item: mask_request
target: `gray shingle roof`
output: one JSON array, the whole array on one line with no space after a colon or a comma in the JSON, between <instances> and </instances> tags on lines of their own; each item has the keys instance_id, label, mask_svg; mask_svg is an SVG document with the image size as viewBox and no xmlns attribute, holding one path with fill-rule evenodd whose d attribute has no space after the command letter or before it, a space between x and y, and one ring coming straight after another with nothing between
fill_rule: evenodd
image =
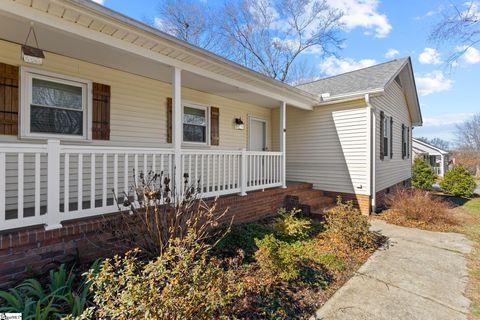
<instances>
[{"instance_id":1,"label":"gray shingle roof","mask_svg":"<svg viewBox=\"0 0 480 320\"><path fill-rule=\"evenodd\" d=\"M392 79L399 70L407 62L408 58L394 60L369 67L322 79L297 86L298 88L313 94L319 95L324 93L328 93L332 96L334 96L358 92L367 92L370 90L384 88L387 83Z\"/></svg>"}]
</instances>

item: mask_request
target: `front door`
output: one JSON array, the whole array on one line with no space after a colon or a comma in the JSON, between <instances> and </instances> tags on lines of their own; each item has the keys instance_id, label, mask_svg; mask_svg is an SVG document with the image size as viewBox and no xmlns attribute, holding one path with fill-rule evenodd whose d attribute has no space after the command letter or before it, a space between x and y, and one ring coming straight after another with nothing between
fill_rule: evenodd
<instances>
[{"instance_id":1,"label":"front door","mask_svg":"<svg viewBox=\"0 0 480 320\"><path fill-rule=\"evenodd\" d=\"M260 119L250 118L249 135L249 151L266 151L266 122Z\"/></svg>"}]
</instances>

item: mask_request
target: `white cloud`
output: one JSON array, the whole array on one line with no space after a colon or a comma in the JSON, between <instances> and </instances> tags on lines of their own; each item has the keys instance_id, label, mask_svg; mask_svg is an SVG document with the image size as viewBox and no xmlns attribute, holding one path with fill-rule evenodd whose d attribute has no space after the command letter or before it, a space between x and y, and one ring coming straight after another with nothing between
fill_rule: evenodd
<instances>
[{"instance_id":1,"label":"white cloud","mask_svg":"<svg viewBox=\"0 0 480 320\"><path fill-rule=\"evenodd\" d=\"M104 4L105 0L92 0L92 1L102 5Z\"/></svg>"},{"instance_id":2,"label":"white cloud","mask_svg":"<svg viewBox=\"0 0 480 320\"><path fill-rule=\"evenodd\" d=\"M372 59L362 59L357 61L353 59L347 58L342 59L334 57L327 57L320 65L320 71L327 76L331 76L347 72L352 71L371 66L376 64L376 60Z\"/></svg>"},{"instance_id":3,"label":"white cloud","mask_svg":"<svg viewBox=\"0 0 480 320\"><path fill-rule=\"evenodd\" d=\"M391 59L400 54L400 52L398 50L394 49L389 49L385 54L385 58L390 59Z\"/></svg>"},{"instance_id":4,"label":"white cloud","mask_svg":"<svg viewBox=\"0 0 480 320\"><path fill-rule=\"evenodd\" d=\"M462 61L468 64L475 64L480 62L480 52L477 48L464 46L462 47L457 47L456 50L458 52L463 52L461 58Z\"/></svg>"},{"instance_id":5,"label":"white cloud","mask_svg":"<svg viewBox=\"0 0 480 320\"><path fill-rule=\"evenodd\" d=\"M473 115L473 113L456 113L452 114L445 114L440 116L430 117L424 117L423 122L423 127L444 127L456 124L462 123L467 120L471 119Z\"/></svg>"},{"instance_id":6,"label":"white cloud","mask_svg":"<svg viewBox=\"0 0 480 320\"><path fill-rule=\"evenodd\" d=\"M416 81L417 87L419 94L424 96L429 95L434 93L447 91L451 89L453 84L453 80L446 78L444 74L440 71L434 71L424 75L416 77Z\"/></svg>"},{"instance_id":7,"label":"white cloud","mask_svg":"<svg viewBox=\"0 0 480 320\"><path fill-rule=\"evenodd\" d=\"M342 10L344 14L341 21L347 29L351 30L359 27L374 31L375 37L380 38L386 37L391 31L392 27L388 20L388 17L384 14L378 12L379 0L327 0L328 4L334 8ZM371 34L371 32L366 32L366 34Z\"/></svg>"},{"instance_id":8,"label":"white cloud","mask_svg":"<svg viewBox=\"0 0 480 320\"><path fill-rule=\"evenodd\" d=\"M437 49L431 48L425 48L423 52L419 55L419 62L423 64L441 64L442 62L440 58L440 54Z\"/></svg>"}]
</instances>

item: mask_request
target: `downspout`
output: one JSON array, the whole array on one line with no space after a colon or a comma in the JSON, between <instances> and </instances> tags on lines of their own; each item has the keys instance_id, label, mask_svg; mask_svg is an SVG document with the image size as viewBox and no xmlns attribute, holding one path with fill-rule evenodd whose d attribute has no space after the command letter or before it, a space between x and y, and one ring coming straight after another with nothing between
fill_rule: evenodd
<instances>
[{"instance_id":1,"label":"downspout","mask_svg":"<svg viewBox=\"0 0 480 320\"><path fill-rule=\"evenodd\" d=\"M369 164L368 168L369 174L368 174L370 181L371 208L371 212L374 213L376 212L376 184L375 180L376 164L376 159L375 155L376 151L376 116L374 107L370 103L370 95L365 93L365 100L367 107L367 126L370 131L370 136L368 140L367 147L367 152L369 156Z\"/></svg>"}]
</instances>

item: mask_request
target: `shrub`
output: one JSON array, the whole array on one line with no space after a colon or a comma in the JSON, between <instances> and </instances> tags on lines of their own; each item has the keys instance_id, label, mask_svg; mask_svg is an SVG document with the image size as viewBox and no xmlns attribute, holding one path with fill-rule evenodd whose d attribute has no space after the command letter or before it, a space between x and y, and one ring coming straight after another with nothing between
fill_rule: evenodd
<instances>
[{"instance_id":1,"label":"shrub","mask_svg":"<svg viewBox=\"0 0 480 320\"><path fill-rule=\"evenodd\" d=\"M232 226L230 231L223 237L213 249L213 253L223 256L230 257L236 256L239 250L243 251L246 258L248 259L253 256L255 252L258 248L255 242L256 239L263 239L265 235L273 233L272 229L268 224L254 222L256 223L248 223Z\"/></svg>"},{"instance_id":2,"label":"shrub","mask_svg":"<svg viewBox=\"0 0 480 320\"><path fill-rule=\"evenodd\" d=\"M97 318L116 319L134 319L138 318L161 319L215 319L226 318L235 297L239 296L241 292L241 285L236 282L232 269L225 270L217 259L207 259L207 252L199 250L199 242L196 234L191 230L184 238L172 239L161 256L149 262L143 262L137 258L138 250L131 251L123 258L117 256L112 260L105 260L98 274L89 276L95 293L94 300L96 306L95 311Z\"/></svg>"},{"instance_id":3,"label":"shrub","mask_svg":"<svg viewBox=\"0 0 480 320\"><path fill-rule=\"evenodd\" d=\"M337 200L337 204L333 209L329 210L326 216L326 223L327 229L325 233L326 237L335 242L347 245L350 249L371 249L376 248L378 239L376 235L369 230L369 226L368 217L362 215L359 210L353 207L353 203L350 201L342 203L340 196Z\"/></svg>"},{"instance_id":4,"label":"shrub","mask_svg":"<svg viewBox=\"0 0 480 320\"><path fill-rule=\"evenodd\" d=\"M84 312L92 295L89 290L90 284L75 273L73 268L67 270L66 264L61 264L58 270L51 270L49 274L48 281L44 287L37 279L33 278L27 279L17 286L6 291L0 291L0 313L22 313L23 319L60 319L69 315L74 316L78 316ZM99 265L99 259L91 266L91 273L94 274L98 271Z\"/></svg>"},{"instance_id":5,"label":"shrub","mask_svg":"<svg viewBox=\"0 0 480 320\"><path fill-rule=\"evenodd\" d=\"M294 209L288 212L287 212L285 208L280 208L278 211L279 217L276 218L273 223L273 229L281 235L289 238L298 239L306 239L309 235L310 231L312 230L311 221L310 219L302 218L298 218L296 215L302 210Z\"/></svg>"},{"instance_id":6,"label":"shrub","mask_svg":"<svg viewBox=\"0 0 480 320\"><path fill-rule=\"evenodd\" d=\"M424 189L431 189L435 181L436 176L432 168L424 161L420 157L416 157L414 161L412 171L412 184L415 188Z\"/></svg>"},{"instance_id":7,"label":"shrub","mask_svg":"<svg viewBox=\"0 0 480 320\"><path fill-rule=\"evenodd\" d=\"M142 254L151 260L161 254L173 239L186 237L187 231L195 232L197 240L201 243L213 238L220 239L228 232L228 228L217 228L228 210L217 210L217 198L210 203L205 202L202 198L197 187L189 183L187 174L185 175L183 195L181 198L171 190L171 182L169 178L163 175L163 171L159 174L152 171L142 172L137 176L134 170L133 177L134 183L128 192L118 195L113 190L116 203L121 213L113 219L106 217L100 230L101 234L95 242L107 241L106 246L114 247L115 251L125 252L138 247ZM111 233L113 239L102 237L104 233ZM199 250L204 250L200 245ZM129 208L129 212L124 210Z\"/></svg>"},{"instance_id":8,"label":"shrub","mask_svg":"<svg viewBox=\"0 0 480 320\"><path fill-rule=\"evenodd\" d=\"M261 239L256 241L259 250L254 254L261 269L272 277L287 281L299 279L307 283L323 287L327 285L327 276L324 271L332 271L343 270L344 266L343 262L332 253L322 252L318 247L315 239L304 241L295 241L291 243L281 240L270 234Z\"/></svg>"},{"instance_id":9,"label":"shrub","mask_svg":"<svg viewBox=\"0 0 480 320\"><path fill-rule=\"evenodd\" d=\"M455 196L466 197L471 197L476 187L476 182L472 175L462 166L456 166L451 169L445 173L444 178L441 182L441 188L447 193L451 194Z\"/></svg>"},{"instance_id":10,"label":"shrub","mask_svg":"<svg viewBox=\"0 0 480 320\"><path fill-rule=\"evenodd\" d=\"M390 222L399 224L403 224L407 226L444 225L452 225L456 224L456 219L449 213L450 204L434 196L430 192L417 189L408 190L400 189L394 193L387 197L386 201L391 210L385 214L385 219Z\"/></svg>"}]
</instances>

